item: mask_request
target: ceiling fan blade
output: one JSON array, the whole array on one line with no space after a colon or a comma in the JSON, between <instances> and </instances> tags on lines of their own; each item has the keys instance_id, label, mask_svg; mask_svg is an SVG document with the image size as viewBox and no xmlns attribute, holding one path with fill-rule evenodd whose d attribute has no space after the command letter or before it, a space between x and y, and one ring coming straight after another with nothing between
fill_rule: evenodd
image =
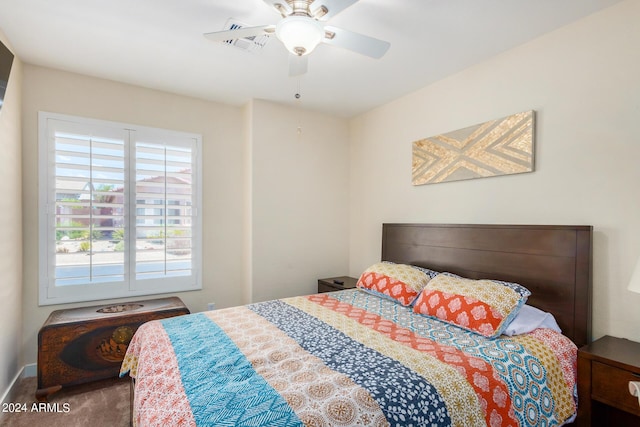
<instances>
[{"instance_id":1,"label":"ceiling fan blade","mask_svg":"<svg viewBox=\"0 0 640 427\"><path fill-rule=\"evenodd\" d=\"M325 25L325 36L322 41L327 44L344 48L373 58L379 59L386 53L390 46L389 42L339 28Z\"/></svg>"},{"instance_id":2,"label":"ceiling fan blade","mask_svg":"<svg viewBox=\"0 0 640 427\"><path fill-rule=\"evenodd\" d=\"M325 21L330 19L345 9L357 2L359 0L316 0L310 5L309 9L314 17L321 20Z\"/></svg>"},{"instance_id":3,"label":"ceiling fan blade","mask_svg":"<svg viewBox=\"0 0 640 427\"><path fill-rule=\"evenodd\" d=\"M288 16L289 14L293 13L293 10L285 0L264 0L264 2L273 8L284 17Z\"/></svg>"},{"instance_id":4,"label":"ceiling fan blade","mask_svg":"<svg viewBox=\"0 0 640 427\"><path fill-rule=\"evenodd\" d=\"M268 35L273 34L275 27L274 25L262 25L264 26L246 27L242 27L237 29L213 32L203 34L208 39L214 41L223 41L262 35L266 34Z\"/></svg>"},{"instance_id":5,"label":"ceiling fan blade","mask_svg":"<svg viewBox=\"0 0 640 427\"><path fill-rule=\"evenodd\" d=\"M301 75L306 74L308 69L308 56L302 56L291 54L289 56L289 76L293 77Z\"/></svg>"}]
</instances>

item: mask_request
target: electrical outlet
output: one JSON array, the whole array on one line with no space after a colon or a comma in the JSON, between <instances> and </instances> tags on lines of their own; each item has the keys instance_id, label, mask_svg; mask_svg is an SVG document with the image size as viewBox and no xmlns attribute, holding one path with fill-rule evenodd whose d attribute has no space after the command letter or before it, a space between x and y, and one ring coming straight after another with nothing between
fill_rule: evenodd
<instances>
[{"instance_id":1,"label":"electrical outlet","mask_svg":"<svg viewBox=\"0 0 640 427\"><path fill-rule=\"evenodd\" d=\"M207 304L207 310L210 311L214 310L215 308L215 303L213 302Z\"/></svg>"}]
</instances>

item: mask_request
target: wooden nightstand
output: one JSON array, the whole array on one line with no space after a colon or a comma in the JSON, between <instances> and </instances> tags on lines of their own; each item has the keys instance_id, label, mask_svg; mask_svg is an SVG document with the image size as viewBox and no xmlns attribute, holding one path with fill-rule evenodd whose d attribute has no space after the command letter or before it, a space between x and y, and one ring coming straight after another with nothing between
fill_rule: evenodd
<instances>
[{"instance_id":1,"label":"wooden nightstand","mask_svg":"<svg viewBox=\"0 0 640 427\"><path fill-rule=\"evenodd\" d=\"M628 340L609 336L605 336L579 349L578 354L578 388L579 400L577 425L582 426L640 426L640 406L637 398L632 396L629 392L628 381L640 381L640 343Z\"/></svg>"},{"instance_id":2,"label":"wooden nightstand","mask_svg":"<svg viewBox=\"0 0 640 427\"><path fill-rule=\"evenodd\" d=\"M336 277L321 279L318 280L318 293L321 293L337 291L348 289L357 287L356 286L358 279L346 276L342 276L340 277Z\"/></svg>"}]
</instances>

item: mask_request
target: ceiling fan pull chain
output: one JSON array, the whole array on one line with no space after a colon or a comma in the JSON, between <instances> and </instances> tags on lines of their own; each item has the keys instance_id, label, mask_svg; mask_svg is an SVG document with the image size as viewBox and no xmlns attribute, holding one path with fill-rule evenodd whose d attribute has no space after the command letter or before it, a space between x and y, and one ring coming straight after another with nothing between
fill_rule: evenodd
<instances>
[{"instance_id":1,"label":"ceiling fan pull chain","mask_svg":"<svg viewBox=\"0 0 640 427\"><path fill-rule=\"evenodd\" d=\"M300 84L301 78L302 77L298 76L297 83L297 89L295 95L297 112L298 114L298 123L296 131L297 133L298 138L298 142L302 141L301 140L302 135L303 131L301 120L302 115L301 104L301 93Z\"/></svg>"}]
</instances>

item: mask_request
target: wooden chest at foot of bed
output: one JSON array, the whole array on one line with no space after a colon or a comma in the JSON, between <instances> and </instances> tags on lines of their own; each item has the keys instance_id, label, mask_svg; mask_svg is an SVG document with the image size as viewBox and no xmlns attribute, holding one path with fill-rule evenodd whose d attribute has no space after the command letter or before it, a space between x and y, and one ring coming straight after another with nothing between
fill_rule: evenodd
<instances>
[{"instance_id":1,"label":"wooden chest at foot of bed","mask_svg":"<svg viewBox=\"0 0 640 427\"><path fill-rule=\"evenodd\" d=\"M45 401L49 395L65 387L118 376L121 363L125 355L129 342L139 326L148 321L189 314L189 310L178 297L165 298L53 311L38 333L38 387L35 397L40 401Z\"/></svg>"}]
</instances>

